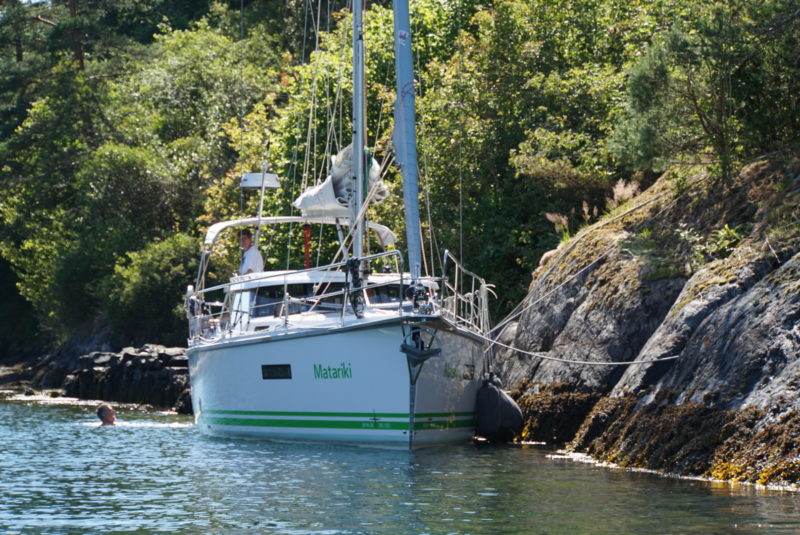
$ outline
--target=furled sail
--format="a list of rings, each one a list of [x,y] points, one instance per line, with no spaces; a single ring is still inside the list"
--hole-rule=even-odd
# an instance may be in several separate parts
[[[322,183],[308,188],[293,202],[293,206],[299,209],[304,217],[350,217],[350,206],[356,191],[352,157],[352,145],[348,145],[336,155],[331,156],[331,172]],[[368,192],[372,203],[378,203],[384,200],[388,195],[388,191],[380,178],[380,169],[378,163],[371,158]]]

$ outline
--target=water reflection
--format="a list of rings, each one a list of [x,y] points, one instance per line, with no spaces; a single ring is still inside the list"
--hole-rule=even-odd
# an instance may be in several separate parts
[[[39,402],[0,402],[0,533],[358,533],[603,534],[730,533],[763,534],[800,532],[797,495],[659,477],[653,474],[615,470],[561,458],[549,458],[542,448],[477,448],[470,446],[425,450],[414,454],[355,448],[297,445],[207,437],[198,433],[188,418],[118,409],[120,426],[98,428],[93,404],[44,406]]]

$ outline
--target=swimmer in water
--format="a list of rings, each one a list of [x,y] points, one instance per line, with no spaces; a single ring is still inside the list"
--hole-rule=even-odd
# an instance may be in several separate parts
[[[97,410],[97,416],[102,422],[101,426],[111,426],[115,425],[116,419],[116,414],[114,410],[110,405],[106,404],[101,404]]]

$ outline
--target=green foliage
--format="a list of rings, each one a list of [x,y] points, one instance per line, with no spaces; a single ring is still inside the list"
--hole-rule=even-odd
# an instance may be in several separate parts
[[[263,211],[270,215],[295,213],[291,203],[305,188],[323,180],[329,171],[329,157],[351,143],[350,121],[352,98],[351,71],[351,18],[340,12],[335,18],[338,24],[319,35],[319,46],[306,63],[291,66],[281,73],[280,92],[272,99],[256,105],[239,120],[226,122],[225,130],[230,146],[236,149],[239,159],[230,172],[213,180],[205,202],[204,223],[256,212],[257,200],[254,195],[241,197],[235,180],[241,173],[260,170],[263,160],[268,159],[272,169],[282,178],[281,189],[268,194]],[[391,119],[394,95],[393,21],[391,11],[376,4],[365,15],[364,20],[368,51],[366,64],[369,80],[367,88],[368,142],[379,163],[391,157]],[[413,17],[415,33],[415,51],[420,62],[441,61],[453,52],[453,45],[437,28],[443,20],[452,21],[455,7],[447,3],[428,0],[417,4]],[[267,257],[268,267],[302,266],[303,251],[299,228],[265,232],[264,239],[272,245]],[[403,241],[403,221],[400,180],[397,169],[391,168],[384,180],[393,195],[382,204],[370,208],[370,217],[392,227]],[[337,249],[330,240],[323,247],[315,237],[311,255],[323,262],[331,261]],[[232,239],[219,259],[220,265],[233,266],[232,259],[238,254]],[[290,247],[289,255],[275,252],[287,243]],[[453,22],[448,22],[447,26],[452,32]]]
[[[727,223],[722,227],[712,231],[708,236],[704,237],[700,235],[686,224],[681,224],[677,232],[679,237],[689,248],[689,260],[692,267],[696,269],[709,261],[727,258],[744,237],[742,225],[731,228]]]
[[[560,242],[563,243],[570,239],[569,226],[569,218],[563,214],[551,213],[546,213],[545,218],[554,225],[554,229],[560,236]]]
[[[573,223],[603,207],[608,192],[621,176],[605,141],[620,110],[625,68],[654,30],[664,27],[665,4],[658,2],[643,4],[616,1],[565,3],[540,0],[533,2],[503,0],[476,14],[457,40],[455,53],[444,61],[430,63],[425,81],[428,90],[420,101],[424,133],[421,143],[429,176],[434,226],[444,247],[463,252],[465,265],[494,281],[500,281],[499,293],[505,300],[498,308],[501,313],[517,302],[525,292],[530,271],[534,269],[541,254],[557,245],[559,239],[545,219],[545,212],[565,213]],[[453,209],[463,205],[463,226],[453,224]],[[471,236],[466,243],[460,236]]]
[[[16,286],[18,281],[7,261],[0,259],[0,291],[5,297],[5,306],[0,308],[0,362],[10,359],[18,360],[22,356],[35,351],[45,351],[50,341],[39,328],[32,306],[18,292]]]
[[[670,79],[669,71],[666,61],[666,53],[662,44],[657,42],[648,48],[645,54],[628,72],[628,100],[626,108],[628,119],[615,129],[609,141],[609,146],[622,165],[633,169],[660,170],[664,164],[663,157],[666,150],[674,140],[670,139],[671,121],[675,120],[675,115],[668,103]]]
[[[611,139],[612,152],[630,169],[659,170],[668,162],[703,152],[710,152],[717,166],[716,174],[727,179],[738,162],[797,140],[798,124],[793,101],[800,88],[800,71],[796,64],[786,63],[785,47],[796,47],[800,37],[795,4],[779,0],[756,2],[741,0],[726,2],[707,0],[687,5],[678,12],[671,30],[657,35],[643,56],[629,71],[626,109]]]
[[[622,242],[622,246],[636,258],[640,265],[642,279],[651,281],[676,277],[685,275],[681,268],[682,261],[676,252],[668,236],[663,235],[648,228],[644,228],[641,232],[630,236]]]
[[[730,228],[727,223],[722,228],[714,230],[711,235],[711,241],[708,246],[708,254],[719,258],[728,256],[743,238],[741,226]]]
[[[183,322],[170,312],[180,303],[195,243],[188,240],[216,221],[255,213],[258,200],[235,187],[239,174],[259,170],[266,159],[282,179],[281,188],[267,196],[265,214],[292,214],[291,201],[307,186],[321,181],[328,172],[329,156],[350,143],[350,15],[342,2],[322,2],[313,13],[300,1],[188,2],[173,0],[124,0],[108,2],[52,2],[3,2],[0,13],[0,254],[11,266],[20,295],[32,305],[43,328],[62,339],[97,316],[110,318],[121,341],[165,334],[180,342]],[[800,71],[792,51],[800,48],[800,25],[794,3],[783,0],[622,1],[494,0],[488,3],[420,0],[413,8],[423,231],[430,240],[428,270],[435,273],[444,248],[455,251],[468,268],[499,284],[500,314],[520,300],[540,256],[583,223],[588,225],[607,205],[624,201],[620,188],[633,190],[638,180],[677,161],[714,160],[709,171],[726,178],[738,161],[797,142]],[[368,140],[379,162],[390,160],[394,84],[393,23],[388,0],[371,3],[366,15]],[[300,266],[303,258],[300,227],[264,232],[261,245],[270,267]],[[680,247],[692,250],[697,263],[723,257],[744,231],[725,227],[702,239],[684,228]],[[369,214],[403,236],[400,175],[392,166],[384,179],[393,195]],[[237,264],[239,250],[232,235],[224,237],[213,268],[221,279]],[[311,257],[329,262],[336,248],[315,229]],[[633,245],[648,259],[657,253],[649,236],[641,235]],[[676,193],[688,188],[687,178],[676,172],[667,177]],[[655,276],[675,270],[650,261]],[[547,221],[547,214],[559,214],[559,229]],[[309,26],[324,30],[315,37]],[[161,290],[149,295],[148,284]]]
[[[665,173],[665,178],[674,194],[678,195],[688,190],[689,186],[689,178],[680,168],[673,168]]]
[[[157,340],[167,344],[182,345],[185,341],[185,316],[182,305],[187,283],[196,275],[199,245],[196,237],[178,233],[166,239],[150,242],[144,249],[129,253],[114,266],[113,274],[103,285],[103,305],[120,344],[140,344]]]
[[[31,302],[48,328],[58,331],[59,323],[72,324],[86,318],[86,311],[92,308],[84,286],[97,274],[94,269],[103,269],[103,259],[90,260],[85,272],[90,279],[70,280],[69,275],[81,270],[72,263],[79,255],[76,251],[79,234],[76,228],[90,221],[89,213],[76,183],[75,174],[81,163],[97,145],[100,137],[100,118],[97,105],[98,96],[103,94],[103,86],[64,62],[53,68],[51,81],[31,108],[26,119],[0,149],[6,165],[0,171],[5,188],[0,193],[0,218],[3,222],[0,247],[4,256],[12,265],[19,278],[20,293]]]
[[[236,154],[225,134],[224,125],[258,102],[268,101],[279,59],[271,50],[268,39],[258,36],[235,42],[203,20],[191,30],[165,30],[141,57],[128,56],[125,65],[129,75],[110,78],[91,74],[102,70],[104,65],[87,52],[83,70],[70,57],[54,65],[21,124],[0,142],[0,158],[4,163],[0,177],[5,187],[0,193],[0,216],[3,222],[0,250],[19,276],[19,293],[32,303],[43,325],[61,340],[98,315],[106,297],[101,289],[114,272],[114,265],[129,252],[145,249],[149,243],[184,230],[196,233],[196,221],[212,178],[224,173],[234,163]]]

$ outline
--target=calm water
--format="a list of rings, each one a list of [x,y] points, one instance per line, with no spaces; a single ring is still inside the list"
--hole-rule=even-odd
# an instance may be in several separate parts
[[[600,467],[554,457],[541,448],[476,448],[470,445],[428,450],[412,454],[353,448],[277,444],[266,442],[212,438],[199,434],[187,417],[119,409],[120,426],[98,429],[93,404],[80,405],[27,400],[0,400],[0,534],[158,533],[417,534],[755,534],[800,533],[800,495],[675,479]]]

